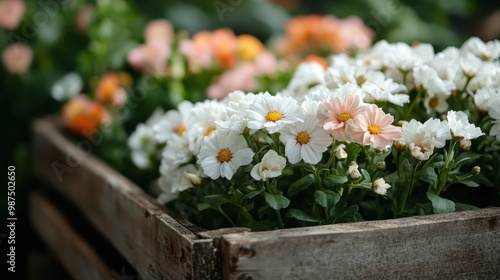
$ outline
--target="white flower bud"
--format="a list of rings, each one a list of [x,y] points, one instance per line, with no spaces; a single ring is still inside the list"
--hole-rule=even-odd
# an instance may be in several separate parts
[[[346,159],[348,155],[344,149],[345,147],[345,145],[341,144],[335,148],[335,155],[338,160],[342,160]]]
[[[361,177],[361,173],[359,172],[357,163],[355,161],[351,161],[349,164],[348,171],[349,177],[353,180],[357,180]]]
[[[383,195],[385,195],[387,191],[391,186],[390,184],[386,183],[384,179],[382,178],[377,178],[372,184],[372,190],[378,194]]]
[[[464,151],[469,151],[472,143],[471,142],[471,141],[466,139],[462,139],[459,144],[460,145],[460,149]]]

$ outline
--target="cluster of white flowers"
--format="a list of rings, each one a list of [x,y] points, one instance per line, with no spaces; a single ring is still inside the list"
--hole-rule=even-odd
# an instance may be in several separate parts
[[[209,100],[193,104],[185,100],[177,109],[170,111],[146,125],[139,126],[129,141],[136,164],[146,166],[143,155],[151,155],[151,147],[146,145],[143,138],[153,139],[161,148],[160,185],[164,193],[159,199],[164,202],[172,198],[174,194],[200,183],[202,177],[231,179],[240,167],[251,164],[253,168],[249,175],[255,180],[264,180],[279,176],[286,165],[301,162],[317,164],[334,140],[355,142],[381,150],[389,148],[396,140],[396,147],[407,149],[416,160],[428,160],[436,148],[443,148],[448,139],[469,140],[482,136],[481,130],[470,123],[466,113],[459,111],[449,111],[449,98],[463,99],[472,97],[478,109],[487,112],[495,122],[490,134],[500,138],[500,66],[497,59],[500,54],[500,41],[485,42],[473,37],[460,48],[450,47],[436,54],[429,44],[420,44],[413,47],[403,43],[392,44],[381,40],[369,50],[354,57],[339,54],[333,57],[329,68],[325,70],[316,62],[302,63],[285,89],[275,95],[264,92],[256,94],[236,91],[221,100]],[[401,127],[394,126],[394,117],[384,112],[377,104],[386,104],[397,107],[402,107],[409,103],[411,90],[418,92],[417,99],[422,100],[428,114],[434,116],[423,123],[415,120],[406,120]],[[271,141],[279,141],[284,147],[284,154],[271,149],[260,159],[255,156],[258,151],[253,150],[245,135],[259,136],[258,132],[263,132],[258,141],[266,142],[268,137],[277,136]],[[382,180],[374,180],[374,190],[382,195],[389,186]],[[334,152],[339,159],[345,159],[347,155],[340,144]],[[360,175],[355,162],[349,168],[350,178]]]

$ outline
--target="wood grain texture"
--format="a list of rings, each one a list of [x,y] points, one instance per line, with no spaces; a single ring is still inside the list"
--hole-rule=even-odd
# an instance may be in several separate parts
[[[84,140],[74,144],[60,133],[60,128],[56,122],[41,118],[33,123],[34,143],[34,156],[33,161],[35,174],[47,182],[75,205],[96,228],[124,257],[137,271],[143,279],[213,279],[212,277],[220,267],[214,268],[210,266],[210,262],[200,263],[201,258],[195,249],[201,247],[207,248],[213,244],[209,241],[197,241],[199,237],[166,213],[158,203],[127,179],[90,154],[85,152],[93,147],[91,142]]]
[[[221,243],[224,279],[500,279],[500,207],[470,211],[381,221],[352,223],[262,232],[248,232],[224,235]]]
[[[87,280],[112,279],[113,277],[111,270],[96,253],[88,243],[76,232],[72,228],[58,210],[41,194],[33,193],[30,196],[30,219],[35,230],[72,277],[77,280]],[[41,280],[44,276],[39,276]]]

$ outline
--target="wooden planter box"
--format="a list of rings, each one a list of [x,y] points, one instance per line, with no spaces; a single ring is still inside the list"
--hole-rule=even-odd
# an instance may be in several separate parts
[[[79,210],[88,221],[119,253],[136,271],[140,279],[365,279],[421,278],[430,279],[500,279],[500,208],[491,208],[471,211],[389,220],[352,223],[258,232],[251,232],[241,228],[207,231],[178,218],[122,175],[113,170],[97,158],[85,152],[90,147],[88,142],[73,143],[61,134],[61,123],[56,119],[40,119],[33,122],[34,168],[37,176],[47,183]],[[100,248],[94,248],[66,223],[62,216],[64,212],[52,204],[45,194],[33,193],[31,201],[31,218],[34,228],[75,278],[80,279],[112,279],[113,274],[96,252]]]

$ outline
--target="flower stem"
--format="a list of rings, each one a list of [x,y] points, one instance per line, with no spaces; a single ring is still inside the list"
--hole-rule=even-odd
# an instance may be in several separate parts
[[[277,217],[279,225],[279,228],[284,228],[284,222],[283,222],[280,210],[275,210]]]
[[[446,155],[444,165],[439,175],[439,180],[438,185],[435,191],[435,194],[438,195],[447,188],[448,175],[451,167],[450,164],[452,162],[454,154],[454,148],[458,140],[456,140],[452,139],[450,143],[449,149]]]
[[[235,223],[229,218],[219,205],[217,208],[217,209],[231,224],[234,227],[236,227]]]

